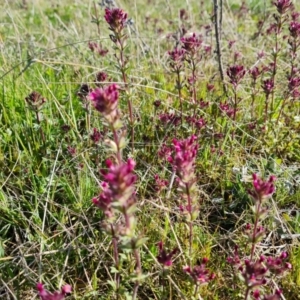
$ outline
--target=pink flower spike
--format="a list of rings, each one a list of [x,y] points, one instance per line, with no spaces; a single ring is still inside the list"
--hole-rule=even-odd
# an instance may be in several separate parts
[[[105,10],[105,15],[104,17],[110,28],[113,32],[119,33],[122,31],[126,24],[127,18],[127,13],[125,13],[122,9],[116,8],[111,9],[107,8]]]
[[[159,253],[157,257],[158,262],[162,264],[165,267],[169,267],[171,266],[173,262],[172,259],[174,255],[179,251],[177,250],[179,249],[175,248],[170,252],[168,254],[165,248],[164,249],[163,242],[161,241],[157,244],[159,251]]]
[[[109,116],[113,116],[117,114],[117,110],[119,95],[118,89],[119,89],[118,85],[114,84],[113,84],[103,89],[99,88],[97,88],[90,92],[88,96],[96,110],[100,112],[103,116],[107,117]]]
[[[66,294],[67,294],[71,293],[72,289],[73,288],[69,285],[66,285],[61,288],[61,292],[54,292],[53,294],[48,291],[44,289],[44,287],[42,283],[38,283],[36,287],[37,289],[41,300],[61,300],[65,299]]]
[[[276,177],[271,175],[268,181],[264,181],[260,178],[259,178],[257,174],[253,174],[253,184],[254,190],[249,191],[249,194],[256,200],[261,201],[270,198],[275,191],[275,187],[274,182],[276,179]]]

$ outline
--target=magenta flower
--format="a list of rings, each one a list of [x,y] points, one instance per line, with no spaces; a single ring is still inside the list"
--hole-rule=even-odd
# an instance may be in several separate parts
[[[91,139],[95,144],[99,143],[100,139],[101,141],[102,136],[99,130],[95,128],[93,128],[93,133],[91,135]]]
[[[270,198],[275,191],[275,187],[274,182],[276,179],[276,177],[272,175],[268,180],[269,181],[264,181],[255,174],[253,174],[253,187],[254,189],[247,192],[252,196],[252,198],[255,200],[262,201],[262,200]]]
[[[256,66],[252,68],[249,72],[253,80],[256,81],[259,76],[261,75],[263,70],[258,68],[258,66],[257,68]]]
[[[268,270],[264,265],[265,258],[262,256],[256,261],[245,260],[245,267],[243,268],[242,266],[239,268],[242,273],[243,278],[247,287],[252,288],[253,288],[257,286],[263,285],[267,283],[265,276],[268,271]]]
[[[234,255],[230,257],[227,258],[227,262],[232,265],[236,267],[239,267],[241,262],[240,257],[238,251],[238,247],[239,246],[235,245]]]
[[[279,14],[284,14],[292,7],[292,3],[291,0],[277,0],[277,1],[273,3],[276,7]]]
[[[202,41],[198,35],[198,38],[194,32],[191,36],[187,37],[185,37],[181,38],[182,47],[188,54],[193,55],[196,53],[197,53],[198,49],[201,47]]]
[[[96,110],[98,111],[106,117],[112,115],[110,116],[114,116],[117,114],[117,110],[119,94],[118,89],[120,88],[115,84],[113,84],[103,89],[97,88],[89,93],[89,98],[91,101]]]
[[[46,101],[46,99],[39,93],[35,91],[33,91],[26,97],[25,98],[25,99],[27,103],[31,108],[31,109],[35,110],[39,110],[41,107]]]
[[[263,81],[263,83],[262,87],[267,97],[269,96],[274,89],[274,81],[271,79],[267,79]]]
[[[92,201],[94,204],[95,205],[103,211],[107,217],[112,217],[112,212],[111,208],[112,204],[112,200],[113,198],[111,190],[110,190],[107,182],[102,182],[101,186],[102,188],[102,192],[98,196],[93,198]]]
[[[110,211],[112,204],[117,208],[127,207],[131,206],[133,200],[134,190],[135,189],[134,185],[136,181],[136,175],[133,174],[135,163],[132,159],[128,159],[128,161],[117,165],[112,164],[111,160],[107,160],[106,163],[108,170],[101,170],[104,177],[104,181],[102,184],[103,189],[101,194],[97,197],[93,198],[92,202],[107,214],[110,215]]]
[[[294,89],[299,87],[300,85],[300,77],[292,77],[294,78],[290,78],[289,81],[289,86],[288,86],[290,90],[294,90]]]
[[[189,266],[184,267],[183,269],[185,273],[189,274],[189,275],[193,280],[195,284],[200,285],[206,284],[210,281],[214,279],[216,277],[214,273],[210,273],[210,272],[206,267],[208,260],[207,258],[203,258],[202,261],[201,265],[194,266],[193,268]]]
[[[289,30],[291,35],[293,38],[297,38],[300,37],[300,23],[296,21],[292,21],[289,26]]]
[[[104,17],[107,23],[109,24],[110,28],[113,32],[120,33],[123,29],[125,26],[127,19],[127,13],[125,13],[122,9],[116,8],[111,8],[113,9],[106,8],[105,11],[105,15]]]
[[[169,160],[169,158],[171,155],[172,151],[171,147],[167,146],[166,143],[163,143],[160,148],[158,152],[159,157],[163,158],[167,160]]]
[[[158,192],[162,191],[168,184],[168,180],[163,179],[157,174],[156,173],[154,177],[155,181],[155,190]]]
[[[230,79],[230,83],[235,87],[237,86],[245,75],[246,73],[246,71],[244,67],[240,65],[234,65],[230,67],[228,67],[226,72],[228,76]]]
[[[101,71],[96,74],[96,79],[97,83],[101,83],[107,81],[108,81],[108,74],[104,72]]]
[[[270,272],[276,275],[280,275],[286,271],[290,270],[292,269],[292,265],[288,262],[287,261],[288,256],[287,252],[282,252],[280,256],[278,257],[268,257],[266,260],[266,265]]]
[[[70,294],[72,290],[72,288],[70,285],[66,285],[62,287],[60,292],[58,292],[50,293],[49,291],[45,290],[43,285],[42,283],[38,283],[37,286],[36,286],[41,300],[63,300],[67,294]]]
[[[176,48],[172,51],[170,51],[168,52],[170,60],[170,66],[175,69],[178,70],[179,70],[183,67],[183,63],[185,58],[185,50],[183,49]]]
[[[165,267],[170,267],[172,264],[172,259],[174,255],[179,251],[177,250],[179,249],[175,248],[170,252],[168,254],[166,250],[163,246],[163,242],[161,241],[158,243],[159,253],[157,257],[158,262],[162,264]]]
[[[197,154],[198,149],[197,138],[194,134],[192,136],[184,140],[178,140],[174,139],[173,142],[174,151],[175,153],[174,158],[169,157],[169,160],[172,164],[176,171],[179,178],[185,183],[189,182],[191,178],[194,174],[194,166]]]

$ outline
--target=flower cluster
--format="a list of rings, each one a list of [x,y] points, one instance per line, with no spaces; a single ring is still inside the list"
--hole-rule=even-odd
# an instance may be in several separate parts
[[[105,16],[104,16],[106,21],[110,27],[109,27],[111,31],[115,32],[117,34],[121,33],[121,32],[125,26],[127,21],[127,13],[125,13],[122,9],[116,8],[111,8],[113,9],[106,8],[105,11]]]
[[[72,289],[70,285],[66,285],[62,287],[60,292],[58,292],[50,293],[49,291],[45,290],[43,285],[42,283],[38,283],[36,287],[37,287],[38,293],[41,300],[61,300],[65,299],[65,296],[71,293]]]
[[[299,38],[300,36],[300,23],[296,21],[292,21],[289,26],[290,35],[294,38]]]
[[[93,131],[90,137],[91,137],[91,140],[95,143],[93,144],[98,144],[102,137],[102,135],[98,129],[94,128],[93,127]]]
[[[282,15],[286,13],[292,6],[292,4],[291,0],[278,0],[273,4],[276,6],[278,13]]]
[[[234,115],[236,111],[236,110],[227,103],[226,102],[224,103],[220,103],[219,108],[220,106],[220,110],[226,114],[229,118],[232,118]]]
[[[167,125],[178,126],[181,120],[181,117],[173,113],[163,113],[159,115],[159,117],[160,121],[165,125]]]
[[[274,274],[276,275],[280,275],[284,273],[284,272],[292,269],[292,265],[288,262],[287,263],[288,253],[286,252],[282,252],[279,257],[268,257],[266,260],[266,265],[269,271]]]
[[[194,175],[194,166],[198,149],[197,138],[194,134],[192,136],[184,140],[179,140],[173,139],[173,145],[175,154],[173,159],[170,156],[169,160],[172,164],[178,176],[183,183],[187,183],[191,180]]]
[[[91,91],[88,95],[88,96],[96,110],[100,112],[103,116],[107,118],[112,119],[118,115],[118,109],[117,111],[119,95],[118,89],[120,88],[115,84],[112,84],[105,88],[97,88]]]
[[[261,74],[262,74],[263,70],[264,69],[260,69],[256,66],[252,68],[249,72],[253,80],[253,81],[257,82],[256,81]]]
[[[265,81],[264,79],[262,86],[263,90],[266,95],[267,98],[270,94],[271,94],[274,89],[274,80],[272,79],[266,79]]]
[[[291,77],[288,82],[288,86],[289,92],[294,99],[298,98],[300,97],[300,93],[299,89],[300,85],[300,77],[298,77],[294,76],[296,77]]]
[[[201,46],[202,45],[202,41],[200,37],[197,37],[195,33],[194,33],[190,36],[181,38],[182,47],[185,51],[188,54],[192,56],[195,55]]]
[[[174,248],[173,250],[168,253],[166,249],[165,249],[162,241],[161,240],[158,244],[159,253],[157,257],[158,262],[162,264],[165,267],[169,267],[171,266],[173,262],[172,260],[174,256],[178,251],[178,248]]]
[[[253,290],[253,298],[259,300],[280,299],[277,292],[273,295],[269,295],[262,298],[259,289],[255,290],[254,289],[266,284],[270,275],[271,274],[280,275],[292,268],[292,265],[287,261],[288,255],[286,252],[282,252],[280,256],[276,257],[266,257],[261,255],[258,259],[255,259],[254,251],[256,245],[264,235],[265,231],[264,227],[260,225],[260,219],[267,214],[267,208],[263,205],[265,200],[272,196],[275,191],[274,180],[275,182],[275,176],[271,176],[268,180],[264,181],[255,174],[253,174],[253,190],[248,191],[249,195],[254,199],[254,224],[246,224],[245,228],[245,232],[248,237],[248,243],[251,244],[251,250],[250,257],[242,261],[239,255],[237,246],[236,245],[232,256],[227,258],[227,262],[236,268],[239,273],[239,276],[246,286],[245,299],[248,299],[249,292]]]
[[[136,181],[136,175],[133,174],[135,163],[132,159],[128,159],[128,161],[115,166],[110,160],[107,160],[106,163],[108,170],[102,170],[104,181],[102,184],[102,191],[99,196],[93,198],[93,203],[106,213],[107,215],[111,215],[111,211],[112,207],[113,207],[122,211],[123,208],[127,208],[133,205],[134,200],[134,196],[133,198],[135,188],[134,185]]]
[[[207,123],[204,118],[197,118],[194,116],[187,116],[186,119],[187,123],[194,125],[197,129],[201,129],[206,126],[206,122]]]
[[[234,65],[229,67],[228,67],[226,72],[230,80],[230,83],[235,87],[237,86],[245,75],[246,74],[246,70],[245,70],[244,66],[238,65]]]
[[[185,51],[184,49],[176,48],[173,50],[168,52],[170,61],[170,64],[171,68],[177,71],[181,70],[184,64],[185,55]]]
[[[163,179],[157,174],[156,173],[154,177],[155,183],[155,190],[158,192],[162,191],[168,184],[168,180]]]
[[[102,71],[101,71],[97,73],[96,76],[96,85],[99,86],[100,86],[104,83],[110,80],[107,73],[106,73]]]
[[[46,101],[46,99],[39,93],[35,91],[33,91],[26,97],[25,98],[25,99],[27,103],[33,111],[38,111],[41,107]]]
[[[203,262],[199,265],[194,266],[193,268],[189,266],[184,267],[184,272],[188,274],[192,279],[196,285],[201,285],[209,283],[212,280],[217,276],[215,274],[210,272],[210,271],[206,266],[208,262],[208,260],[207,258],[203,258],[202,261]]]
[[[252,198],[256,201],[261,201],[270,198],[275,191],[275,187],[274,182],[276,178],[275,176],[270,176],[270,178],[266,181],[265,181],[260,178],[259,178],[257,174],[253,174],[253,187],[254,189],[247,192],[252,196]]]

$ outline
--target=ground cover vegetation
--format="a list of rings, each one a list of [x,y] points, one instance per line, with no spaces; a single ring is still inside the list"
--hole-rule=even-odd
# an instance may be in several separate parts
[[[180,299],[299,299],[300,291],[299,210],[300,106],[300,10],[299,3],[290,0],[258,1],[175,1],[155,0],[133,1],[64,1],[21,0],[17,1],[2,1],[0,36],[0,119],[0,165],[0,297],[4,299]]]

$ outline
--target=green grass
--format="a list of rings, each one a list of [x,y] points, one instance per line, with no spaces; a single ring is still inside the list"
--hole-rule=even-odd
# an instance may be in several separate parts
[[[103,141],[96,147],[90,140],[91,128],[106,129],[100,117],[93,109],[90,124],[77,92],[83,82],[93,84],[96,72],[103,70],[108,73],[112,81],[122,84],[121,74],[117,71],[113,47],[100,5],[100,38],[91,19],[95,14],[93,1],[53,1],[29,0],[26,8],[22,7],[22,1],[2,1],[0,36],[0,186],[0,296],[9,299],[33,299],[36,294],[35,283],[42,280],[53,291],[66,282],[73,286],[74,292],[70,299],[114,299],[114,292],[106,280],[111,280],[112,253],[110,237],[101,230],[99,220],[104,216],[92,204],[91,199],[99,193],[100,170],[109,154]],[[287,299],[298,299],[300,278],[299,240],[281,240],[280,233],[294,234],[299,232],[299,176],[299,122],[293,118],[299,115],[299,102],[286,110],[278,125],[273,121],[269,123],[269,129],[263,135],[259,127],[251,132],[246,125],[253,121],[250,116],[250,77],[246,76],[238,91],[241,101],[236,122],[221,116],[217,103],[229,100],[222,92],[215,54],[200,62],[197,97],[213,103],[210,107],[196,111],[207,120],[207,127],[199,136],[200,149],[196,168],[201,206],[200,215],[194,227],[193,258],[195,262],[205,256],[210,258],[210,267],[217,275],[217,280],[200,290],[204,299],[242,299],[229,280],[230,272],[226,259],[235,242],[242,241],[241,228],[245,221],[252,221],[247,190],[250,181],[242,178],[241,169],[246,167],[248,176],[255,172],[265,175],[274,174],[278,177],[276,195],[267,221],[273,246],[290,252],[293,270],[282,279],[275,279]],[[186,137],[194,132],[188,124],[177,129],[159,126],[159,113],[180,110],[174,78],[167,61],[167,51],[173,49],[175,42],[169,36],[180,28],[179,9],[185,8],[190,15],[184,26],[191,32],[204,32],[203,25],[210,24],[212,8],[209,0],[200,8],[199,1],[153,1],[118,1],[119,6],[129,13],[135,23],[135,31],[129,30],[127,54],[130,58],[128,71],[130,82],[130,96],[134,104],[135,126],[135,148],[133,153],[129,144],[125,150],[125,157],[133,157],[137,162],[137,174],[139,178],[137,186],[139,234],[148,238],[146,245],[141,248],[143,270],[147,277],[141,285],[139,299],[163,299],[158,275],[160,268],[156,260],[158,242],[163,239],[171,249],[176,246],[183,250],[170,275],[172,280],[168,281],[169,299],[182,299],[178,290],[190,298],[190,284],[182,271],[187,255],[188,237],[186,224],[174,220],[179,197],[174,188],[168,198],[167,191],[157,194],[153,186],[155,173],[169,180],[173,170],[156,154],[165,138]],[[223,23],[223,57],[225,69],[233,63],[233,51],[241,52],[240,63],[249,68],[257,62],[256,54],[262,50],[266,52],[265,65],[269,61],[272,48],[272,38],[267,36],[251,39],[256,30],[256,22],[264,13],[264,6],[258,1],[248,1],[251,13],[239,18],[237,13],[239,0],[229,6],[225,5]],[[280,106],[286,84],[287,52],[284,48],[280,59],[275,104]],[[35,112],[28,107],[24,98],[33,91],[37,91],[47,100],[40,111],[41,124],[37,124]],[[100,41],[110,52],[104,57],[95,56],[87,47],[88,40]],[[265,95],[260,91],[255,104],[256,119],[261,127]],[[134,271],[134,262],[126,266],[130,254],[124,252],[124,278]],[[185,116],[190,112],[188,89],[183,89]],[[120,105],[127,123],[127,105],[124,97]],[[207,82],[215,84],[214,93],[208,93],[205,86]],[[205,43],[214,43],[213,31],[205,38]],[[233,50],[227,49],[228,40],[237,40]],[[158,98],[163,104],[157,109],[152,104]],[[68,146],[77,148],[74,156],[69,153]],[[61,129],[64,124],[70,126],[67,133]],[[266,11],[276,11],[267,3]],[[132,290],[132,283],[128,279],[127,289]],[[215,133],[223,133],[222,139],[216,138]],[[233,127],[237,136],[232,140]],[[40,126],[46,139],[41,137]],[[292,190],[287,189],[287,180]],[[239,168],[235,174],[232,168]],[[213,144],[215,152],[210,151]],[[274,115],[275,121],[279,108]]]

